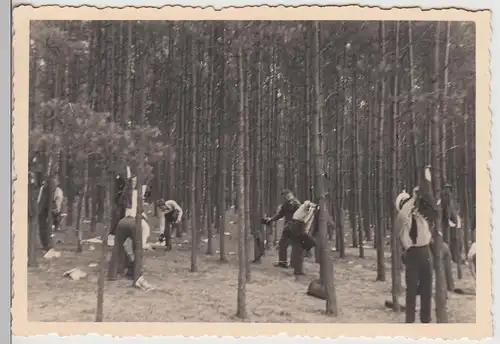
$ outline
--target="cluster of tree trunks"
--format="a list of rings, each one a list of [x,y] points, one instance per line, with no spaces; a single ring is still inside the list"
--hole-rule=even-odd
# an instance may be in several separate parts
[[[96,113],[108,113],[111,121],[130,128],[147,124],[158,127],[166,152],[162,158],[144,164],[146,152],[136,151],[133,159],[127,156],[115,157],[114,165],[135,161],[138,177],[137,188],[150,181],[154,198],[176,199],[187,212],[182,231],[192,233],[192,272],[197,270],[197,250],[202,236],[209,238],[206,254],[213,254],[214,234],[219,234],[220,261],[227,261],[224,238],[226,211],[234,205],[240,220],[244,281],[250,280],[249,255],[250,233],[259,226],[262,215],[274,213],[283,188],[292,188],[300,199],[320,199],[320,206],[333,214],[335,226],[327,229],[324,218],[320,218],[320,237],[334,239],[339,258],[345,257],[346,244],[358,248],[361,258],[368,243],[377,249],[377,281],[386,280],[384,254],[387,238],[393,233],[394,197],[402,190],[410,191],[418,182],[418,171],[428,164],[433,164],[436,193],[446,182],[453,186],[464,225],[453,243],[461,253],[467,252],[471,238],[470,223],[475,203],[475,31],[472,23],[393,22],[261,22],[36,21],[31,23],[30,78],[30,129],[50,133],[59,127],[57,146],[52,149],[31,141],[31,150],[46,156],[57,151],[53,173],[58,176],[66,196],[67,226],[75,226],[78,232],[83,218],[91,219],[91,230],[95,231],[99,222],[106,223],[112,204],[104,200],[110,192],[110,167],[91,155],[83,160],[75,157],[66,133],[76,128],[60,128],[54,120],[63,110],[57,107],[46,112],[47,103],[55,99],[66,99],[72,104],[86,104]],[[400,294],[399,244],[391,235],[393,294]],[[331,301],[327,306],[327,313],[335,313],[334,290],[327,288]],[[30,235],[30,260],[33,264],[35,243]],[[326,245],[321,251],[322,263],[328,264]],[[328,266],[323,277],[330,284],[332,269]],[[444,231],[444,241],[452,244],[451,236]],[[268,237],[268,248],[277,234]],[[136,138],[139,148],[145,138]]]

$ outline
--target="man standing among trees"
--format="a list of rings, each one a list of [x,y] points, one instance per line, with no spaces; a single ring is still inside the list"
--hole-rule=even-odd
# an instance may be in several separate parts
[[[268,225],[284,217],[285,222],[281,236],[278,244],[279,250],[279,261],[275,265],[276,267],[287,268],[288,266],[288,261],[287,252],[288,248],[291,244],[292,232],[292,222],[293,216],[295,212],[301,206],[301,202],[295,197],[291,190],[286,189],[280,194],[284,197],[284,202],[278,208],[276,214],[271,217],[264,219],[264,223]]]
[[[396,220],[396,224],[400,230],[400,238],[403,248],[403,253],[402,258],[405,265],[406,297],[406,323],[415,323],[416,300],[417,294],[420,294],[421,305],[420,310],[420,319],[421,323],[430,323],[431,319],[432,286],[433,268],[433,262],[430,247],[432,236],[427,220],[421,212],[423,203],[418,195],[419,187],[414,187],[412,197],[405,192],[401,193],[396,199],[396,206],[398,210],[398,216]]]
[[[290,225],[292,234],[291,238],[292,246],[291,261],[295,276],[296,275],[304,275],[303,268],[304,254],[314,247],[316,243],[315,239],[309,235],[309,230],[311,227],[318,206],[312,202],[306,201],[294,212]]]

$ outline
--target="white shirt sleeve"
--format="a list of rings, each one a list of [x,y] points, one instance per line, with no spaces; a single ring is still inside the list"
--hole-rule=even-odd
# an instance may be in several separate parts
[[[161,234],[163,234],[165,231],[165,216],[164,218],[165,213],[163,211],[159,210],[158,209],[159,225],[159,229]]]
[[[399,212],[396,219],[396,228],[399,228],[399,232],[400,240],[404,250],[406,250],[411,247],[413,243],[409,235],[411,227],[411,214],[414,204],[414,200],[412,197],[408,202],[404,204],[402,208]]]
[[[63,199],[63,193],[61,188],[57,187],[55,190],[54,195],[54,199],[56,206],[57,211],[60,212],[61,210]]]
[[[183,215],[183,211],[182,209],[176,201],[172,200],[168,200],[167,202],[166,200],[166,205],[169,206],[170,206],[179,213],[179,215],[177,221],[179,221],[181,220]]]

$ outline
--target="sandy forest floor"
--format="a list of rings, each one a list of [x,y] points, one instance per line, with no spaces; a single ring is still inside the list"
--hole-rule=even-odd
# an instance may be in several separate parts
[[[104,321],[179,322],[233,322],[242,320],[235,317],[236,307],[238,266],[236,252],[237,236],[227,236],[227,263],[219,263],[217,254],[210,256],[205,255],[206,246],[200,250],[197,273],[190,273],[190,251],[189,238],[174,239],[175,245],[171,253],[160,249],[144,254],[146,280],[158,288],[153,291],[143,292],[131,287],[131,280],[123,279],[105,284],[104,306]],[[319,275],[319,268],[312,258],[306,258],[305,269],[306,275],[296,279],[291,269],[285,270],[272,267],[277,258],[277,252],[274,248],[268,252],[261,265],[252,265],[251,282],[247,284],[247,297],[248,322],[298,322],[321,323],[328,322],[351,323],[404,323],[404,313],[395,313],[384,307],[384,301],[391,299],[390,253],[386,253],[386,282],[375,282],[376,272],[375,250],[371,247],[365,250],[366,259],[359,259],[357,249],[349,248],[345,259],[334,258],[336,291],[340,315],[334,319],[323,315],[326,302],[306,295],[308,284]],[[28,317],[30,321],[94,321],[96,308],[98,267],[88,267],[99,260],[100,244],[92,251],[86,246],[83,253],[75,254],[75,245],[71,243],[72,232],[58,234],[65,243],[58,246],[62,257],[47,261],[39,257],[39,268],[28,268]],[[449,293],[448,304],[450,322],[475,323],[475,296]],[[76,281],[63,277],[63,272],[76,267],[89,274],[86,278]],[[456,280],[456,286],[469,289],[473,287],[473,280],[465,266],[463,280]],[[214,238],[214,249],[218,248],[218,238]],[[228,231],[236,233],[235,224]],[[156,239],[158,234],[153,232],[151,240]]]

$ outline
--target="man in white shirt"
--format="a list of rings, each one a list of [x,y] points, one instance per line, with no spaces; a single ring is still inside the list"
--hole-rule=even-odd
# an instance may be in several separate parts
[[[137,213],[138,196],[137,187],[137,180],[135,176],[131,180],[131,197],[129,206],[125,209],[125,218],[135,218]],[[143,249],[150,249],[151,244],[146,243],[150,235],[150,227],[148,223],[146,214],[143,211],[141,221]]]
[[[54,191],[53,200],[52,218],[53,222],[54,230],[58,231],[60,230],[61,216],[62,205],[64,196],[63,192],[59,185],[59,181],[55,180],[55,187]]]
[[[290,224],[291,230],[292,251],[291,256],[291,264],[294,269],[294,275],[304,275],[303,269],[304,253],[314,247],[316,243],[314,238],[308,234],[311,227],[317,208],[317,204],[307,200],[301,204],[297,210],[293,213],[292,220]]]
[[[430,247],[432,235],[427,221],[416,206],[418,199],[418,187],[414,187],[412,196],[404,192],[399,195],[396,200],[396,206],[398,213],[395,224],[400,231],[400,239],[404,250],[403,257],[403,262],[405,266],[406,296],[406,323],[415,323],[416,299],[417,295],[420,294],[421,305],[420,310],[420,319],[421,323],[429,323],[431,319],[432,286],[433,266],[433,262]]]
[[[161,199],[156,202],[158,209],[158,214],[160,231],[159,244],[165,244],[166,249],[169,251],[172,249],[171,236],[171,227],[177,225],[181,222],[183,214],[183,210],[177,202],[173,200],[169,200],[165,201]]]

